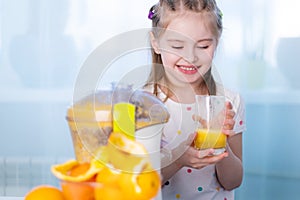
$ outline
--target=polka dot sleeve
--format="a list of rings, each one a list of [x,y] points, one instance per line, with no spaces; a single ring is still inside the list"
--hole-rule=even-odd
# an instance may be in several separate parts
[[[233,101],[232,101],[234,112],[235,110],[235,115],[234,119],[235,121],[235,125],[233,129],[235,133],[240,133],[245,131],[246,129],[245,112],[245,106],[244,101],[240,95],[236,95]]]

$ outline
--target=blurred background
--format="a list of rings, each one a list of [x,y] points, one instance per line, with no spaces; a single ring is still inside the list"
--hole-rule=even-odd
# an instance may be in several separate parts
[[[35,185],[44,183],[57,184],[49,169],[50,165],[74,157],[72,143],[65,117],[66,111],[72,100],[73,88],[80,68],[90,53],[105,41],[124,32],[142,28],[149,28],[151,23],[147,18],[149,8],[157,1],[153,0],[113,0],[109,1],[99,0],[0,0],[0,133],[0,196],[22,196]],[[257,199],[298,199],[300,184],[300,157],[297,149],[300,143],[300,129],[298,125],[300,117],[300,83],[299,79],[300,69],[300,23],[299,19],[300,1],[292,0],[247,0],[241,1],[228,0],[217,2],[223,13],[224,23],[224,30],[217,54],[215,63],[225,86],[241,93],[246,103],[247,130],[244,134],[244,156],[245,176],[242,186],[236,190],[236,199],[250,200]],[[110,73],[107,82],[118,80],[117,72],[133,65],[144,65],[150,63],[149,52],[139,51],[123,60],[120,59],[113,64],[116,73]]]

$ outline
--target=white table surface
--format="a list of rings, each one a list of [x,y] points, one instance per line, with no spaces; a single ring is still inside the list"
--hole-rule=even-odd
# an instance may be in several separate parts
[[[24,200],[24,197],[0,197],[0,200]]]

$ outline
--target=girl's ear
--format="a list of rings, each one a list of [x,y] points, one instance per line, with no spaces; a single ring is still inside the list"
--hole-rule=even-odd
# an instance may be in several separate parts
[[[154,50],[154,51],[156,54],[160,54],[160,52],[158,42],[155,37],[153,33],[154,32],[150,32],[150,39],[151,45]]]

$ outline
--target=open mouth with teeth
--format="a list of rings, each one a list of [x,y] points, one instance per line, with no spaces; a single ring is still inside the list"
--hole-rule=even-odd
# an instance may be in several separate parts
[[[177,66],[179,71],[185,74],[189,74],[190,75],[194,74],[198,72],[198,68],[195,66],[178,66],[180,65]]]

